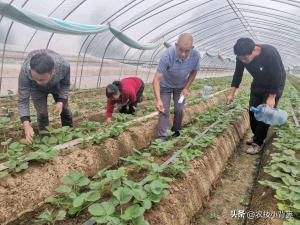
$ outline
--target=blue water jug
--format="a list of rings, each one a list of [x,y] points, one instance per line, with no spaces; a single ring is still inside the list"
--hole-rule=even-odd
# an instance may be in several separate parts
[[[212,91],[212,87],[208,85],[205,85],[203,88],[202,95],[205,97],[211,95]]]
[[[250,111],[254,112],[254,117],[255,115],[256,120],[261,121],[267,124],[272,125],[283,125],[287,120],[288,116],[287,112],[284,111],[276,108],[271,108],[265,104],[262,104],[256,107],[250,107]]]

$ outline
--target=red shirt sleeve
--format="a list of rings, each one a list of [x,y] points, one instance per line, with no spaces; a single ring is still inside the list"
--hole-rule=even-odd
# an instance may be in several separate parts
[[[114,109],[114,103],[111,101],[113,100],[107,99],[106,115],[106,118],[112,118],[112,114]]]

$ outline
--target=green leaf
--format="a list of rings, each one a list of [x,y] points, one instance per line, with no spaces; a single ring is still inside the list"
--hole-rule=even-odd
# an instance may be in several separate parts
[[[61,221],[65,219],[66,215],[66,211],[64,210],[60,210],[57,215],[55,219],[57,221]]]
[[[281,177],[281,178],[284,183],[285,184],[289,186],[292,185],[296,185],[297,184],[296,180],[291,176],[287,175],[283,177]]]
[[[131,199],[133,195],[132,191],[130,191],[132,190],[126,187],[121,187],[119,188],[115,191],[113,193],[114,196],[119,200],[120,204],[124,204],[128,203]]]
[[[100,182],[92,182],[89,184],[89,188],[92,190],[97,190],[101,188],[102,187],[102,183]]]
[[[142,201],[142,204],[143,206],[146,210],[151,208],[152,206],[152,202],[148,199],[146,199]]]
[[[62,199],[59,204],[62,204],[60,205],[65,206],[69,208],[70,207],[72,207],[73,201],[72,199],[68,199],[62,198]]]
[[[144,216],[141,216],[133,220],[133,225],[150,225],[144,218]]]
[[[107,215],[106,219],[108,220],[107,225],[127,225],[122,222],[121,221],[119,218],[115,217],[108,217]]]
[[[48,141],[48,142],[50,145],[54,145],[57,144],[58,141],[56,137],[51,136]]]
[[[73,207],[77,208],[78,207],[82,206],[85,201],[85,200],[87,196],[87,195],[88,194],[84,193],[80,195],[75,198],[73,202]]]
[[[23,162],[23,163],[17,166],[16,168],[16,172],[19,172],[28,168],[28,162]]]
[[[281,203],[278,203],[277,205],[279,210],[286,211],[290,211],[289,207],[285,204]]]
[[[39,131],[39,134],[42,134],[45,135],[50,133],[46,130],[43,130]]]
[[[112,180],[116,180],[121,178],[125,176],[125,169],[122,167],[121,167],[117,170],[109,170],[105,172],[105,175]]]
[[[150,193],[149,200],[156,203],[159,203],[163,195],[162,194],[162,193],[157,195],[153,193],[151,195]]]
[[[50,198],[46,198],[45,201],[47,203],[53,203],[51,204],[56,203],[62,203],[64,199],[65,198],[60,198],[48,197]]]
[[[299,212],[300,208],[300,201],[296,201],[295,203],[294,201],[293,208],[294,208],[298,210]]]
[[[158,180],[154,180],[156,181],[152,181],[150,184],[151,191],[155,194],[158,195],[165,189],[163,188],[167,188],[169,186],[165,184],[164,184]]]
[[[283,187],[285,186],[281,184],[282,183],[267,181],[258,181],[261,185],[269,187],[276,190]]]
[[[8,154],[6,153],[0,153],[0,159],[4,159],[8,157]]]
[[[73,138],[71,134],[67,135],[63,137],[63,142],[67,142],[72,140]]]
[[[109,221],[111,217],[109,216],[102,216],[98,217],[93,217],[97,223],[98,224],[107,224]]]
[[[48,144],[49,141],[49,137],[48,136],[44,136],[42,139],[42,141],[44,144]]]
[[[132,190],[134,198],[139,201],[140,201],[144,200],[147,196],[147,194],[144,190],[140,189],[134,189]]]
[[[39,153],[37,152],[30,152],[26,158],[27,161],[36,160],[40,159],[39,158]]]
[[[293,147],[293,149],[298,150],[300,150],[300,144],[299,143],[297,144]]]
[[[85,186],[89,184],[90,182],[90,180],[86,177],[83,176],[79,179],[78,184],[80,186]]]
[[[22,145],[21,144],[17,142],[12,142],[14,143],[10,144],[9,148],[14,150],[18,150],[24,146]]]
[[[276,199],[284,201],[285,200],[290,200],[288,199],[292,196],[290,196],[290,192],[288,188],[284,187],[285,188],[280,188],[276,190],[276,194],[275,197]]]
[[[2,142],[1,143],[2,146],[7,146],[12,142],[12,138],[7,139],[6,141]]]
[[[135,218],[137,218],[143,215],[145,211],[145,209],[139,205],[137,204],[135,204],[131,206],[126,209],[124,214],[120,217],[123,219],[127,221],[128,220]]]
[[[49,211],[47,208],[43,213],[40,214],[37,218],[44,221],[49,222],[53,224],[54,222],[53,218],[52,217],[53,210]]]
[[[17,166],[17,161],[15,160],[10,160],[4,163],[4,165],[8,167],[10,169],[15,169]]]
[[[93,216],[99,217],[108,215],[112,215],[115,211],[115,207],[109,202],[103,202],[101,203],[96,203],[90,206],[89,207],[88,209],[89,213]]]
[[[88,192],[86,197],[85,200],[88,201],[95,201],[99,200],[101,196],[100,193],[101,192],[92,191],[90,192]]]
[[[46,160],[54,158],[58,156],[59,154],[60,153],[56,150],[53,149],[49,151],[41,154],[41,159],[45,159]]]
[[[295,192],[300,193],[300,186],[290,186],[289,189]]]
[[[72,199],[74,199],[78,196],[77,195],[76,193],[72,191],[73,192],[68,193],[68,197]]]
[[[61,186],[60,186],[56,189],[54,190],[58,193],[63,194],[68,194],[73,191],[72,190],[70,187],[63,185]]]
[[[90,182],[88,178],[84,177],[84,175],[82,173],[78,172],[72,172],[67,175],[61,178],[61,180],[64,184],[75,185],[84,186],[88,184]]]
[[[300,193],[292,191],[290,195],[291,195],[291,196],[290,200],[293,201],[299,201],[300,199]]]
[[[68,212],[69,215],[74,215],[80,211],[82,207],[73,207],[69,209]]]
[[[4,178],[4,177],[8,176],[8,173],[6,172],[0,172],[0,179]]]

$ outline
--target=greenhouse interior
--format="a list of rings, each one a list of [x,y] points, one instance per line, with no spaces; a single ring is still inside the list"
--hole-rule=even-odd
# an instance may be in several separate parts
[[[0,225],[92,225],[96,224],[119,225],[300,225],[300,0],[81,0],[0,0]]]

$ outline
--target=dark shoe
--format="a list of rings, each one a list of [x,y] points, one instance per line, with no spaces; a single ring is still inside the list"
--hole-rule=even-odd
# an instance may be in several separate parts
[[[179,131],[175,131],[172,135],[172,138],[175,138],[180,136],[180,132]]]
[[[128,112],[128,114],[134,114],[135,112],[135,111],[134,107],[130,106]]]

